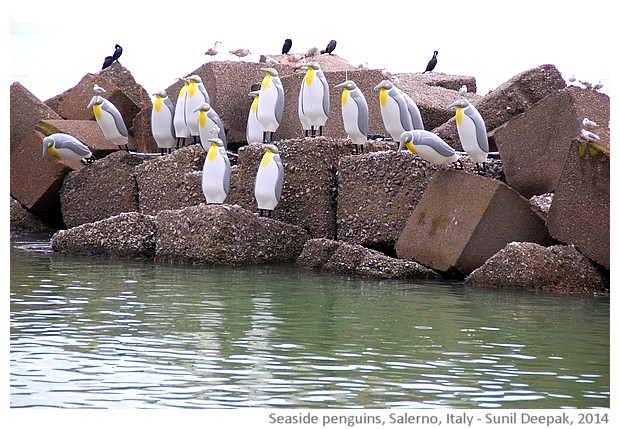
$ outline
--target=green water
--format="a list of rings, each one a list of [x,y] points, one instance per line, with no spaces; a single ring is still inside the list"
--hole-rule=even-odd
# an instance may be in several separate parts
[[[20,237],[11,241],[10,304],[10,407],[119,408],[227,408],[236,407],[351,408],[589,408],[610,407],[610,297],[571,297],[525,294],[470,289],[461,282],[372,280],[329,275],[290,266],[219,268],[158,264],[151,261],[116,261],[67,257],[49,252],[48,243],[40,238]]]

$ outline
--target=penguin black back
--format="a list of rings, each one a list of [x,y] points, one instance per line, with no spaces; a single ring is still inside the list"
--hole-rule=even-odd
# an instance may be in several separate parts
[[[434,51],[434,53],[432,59],[429,61],[425,70],[423,73],[429,72],[433,70],[435,67],[437,63],[437,57],[438,51]]]
[[[288,38],[287,39],[286,38],[282,47],[282,53],[283,55],[289,53],[290,50],[292,46],[292,40]]]
[[[326,53],[331,55],[335,48],[337,43],[336,40],[331,40],[328,44],[325,49],[320,51],[321,55],[322,54]]]

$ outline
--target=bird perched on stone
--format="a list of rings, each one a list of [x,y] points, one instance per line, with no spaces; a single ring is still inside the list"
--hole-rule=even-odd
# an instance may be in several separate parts
[[[583,128],[580,132],[580,137],[590,142],[595,142],[600,140],[600,137],[596,134],[590,131],[588,131],[584,129]]]
[[[395,86],[397,86],[399,82],[399,78],[394,74],[387,69],[382,69],[381,74],[387,79]]]
[[[219,50],[218,49],[218,45],[222,42],[218,41],[215,41],[213,47],[209,48],[205,53],[205,55],[208,55],[213,57],[218,54]]]
[[[232,51],[229,51],[229,53],[236,56],[240,59],[240,58],[245,57],[252,53],[247,49],[236,49]]]
[[[283,55],[288,54],[292,46],[292,40],[289,38],[285,39],[285,40],[281,51]]]
[[[104,88],[95,83],[93,86],[93,88],[94,92],[98,94],[104,93],[107,91]]]
[[[119,57],[122,55],[123,49],[119,44],[116,44],[114,53],[110,56],[106,56],[103,63],[102,70],[107,68],[112,65],[113,62],[118,61]]]
[[[320,51],[321,54],[326,54],[324,53],[331,55],[334,50],[335,50],[337,42],[336,40],[331,40],[327,45],[325,49]]]
[[[128,144],[128,131],[120,112],[113,103],[99,95],[95,95],[88,104],[87,108],[92,109],[97,123],[106,139],[118,145],[122,149],[129,151]]]
[[[423,73],[429,72],[433,71],[437,64],[437,59],[438,51],[434,51],[433,57],[431,59],[428,63],[426,68],[424,72]]]
[[[593,85],[592,88],[595,91],[599,91],[597,90],[602,89],[603,85],[600,81],[598,83]]]
[[[306,58],[312,58],[318,54],[319,52],[318,48],[316,47],[312,47],[308,49],[304,56]]]
[[[476,108],[466,99],[460,99],[449,105],[448,108],[456,108],[455,118],[456,122],[457,130],[462,147],[472,161],[476,163],[476,167],[479,174],[485,174],[486,170],[486,162],[489,150],[489,146],[485,122]]]
[[[466,94],[468,91],[468,89],[466,85],[462,85],[459,89],[458,92],[461,94]]]
[[[273,66],[280,63],[279,61],[269,56],[265,58],[265,62],[270,66]]]
[[[63,133],[56,133],[45,137],[42,142],[43,146],[43,158],[47,152],[59,158],[79,161],[87,165],[95,162],[95,158],[88,147],[73,136]]]
[[[594,129],[598,127],[598,124],[595,122],[587,118],[585,118],[582,120],[582,124],[587,130],[591,130]]]

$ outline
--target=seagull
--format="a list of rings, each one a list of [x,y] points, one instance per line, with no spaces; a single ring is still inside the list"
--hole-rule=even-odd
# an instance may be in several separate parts
[[[265,62],[271,66],[273,66],[280,63],[279,61],[271,57],[266,57],[265,60]]]
[[[458,92],[461,94],[466,94],[468,91],[468,89],[466,85],[462,85],[459,89]]]
[[[386,77],[394,86],[398,86],[399,80],[399,78],[388,70],[383,68],[381,72],[384,77]]]
[[[582,122],[582,124],[587,130],[591,130],[599,126],[598,125],[596,122],[595,122],[587,118],[584,118]]]
[[[360,69],[369,69],[369,65],[368,62],[363,62],[359,64],[357,68]]]
[[[574,83],[576,81],[576,77],[573,75],[575,74],[571,75],[568,79],[569,82]]]
[[[325,54],[326,53],[331,55],[334,50],[335,50],[337,42],[336,40],[331,40],[327,45],[325,49],[320,51],[321,54]]]
[[[288,58],[289,62],[293,62],[296,63],[300,61],[303,57],[299,54],[290,54]]]
[[[305,53],[304,57],[307,58],[311,58],[318,54],[319,51],[317,47],[312,47]]]
[[[428,63],[426,68],[424,72],[422,73],[430,72],[434,69],[437,63],[437,57],[438,51],[434,51],[433,57],[431,59]]]
[[[100,87],[99,85],[95,83],[93,87],[94,92],[98,94],[104,93],[107,92],[104,88]]]
[[[592,88],[595,91],[597,91],[603,87],[603,84],[599,81],[598,83],[593,85]]]
[[[229,51],[229,52],[239,58],[245,57],[251,53],[248,49],[235,49],[237,50]]]
[[[205,55],[213,56],[217,55],[218,51],[218,47],[217,46],[222,42],[218,41],[215,41],[213,47],[208,49],[205,53]]]
[[[282,47],[282,51],[281,51],[283,55],[288,54],[292,46],[292,40],[288,38],[287,39],[286,38]]]
[[[597,135],[591,132],[584,129],[582,129],[580,133],[580,137],[590,142],[595,142],[600,140],[600,137]]]

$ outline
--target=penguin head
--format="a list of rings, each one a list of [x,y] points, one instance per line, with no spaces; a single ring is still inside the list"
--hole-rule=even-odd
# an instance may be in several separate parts
[[[254,97],[258,97],[260,93],[261,92],[257,90],[253,90],[248,93],[248,96]]]
[[[54,155],[56,155],[53,147],[55,143],[54,138],[51,136],[46,136],[42,141],[43,150],[42,157],[46,157],[45,156],[48,151]]]
[[[374,87],[374,90],[384,89],[388,90],[392,88],[393,86],[392,82],[389,80],[382,80],[378,85]]]
[[[166,91],[164,90],[160,91],[159,91],[152,94],[154,97],[161,98],[167,98],[168,96]]]
[[[201,76],[195,75],[191,75],[184,78],[189,82],[201,83],[202,81],[200,77]]]
[[[448,106],[448,108],[466,108],[470,104],[468,100],[466,99],[459,99]]]
[[[403,150],[407,148],[408,145],[414,145],[416,144],[415,139],[416,134],[412,131],[406,131],[401,134],[399,141],[399,150]]]
[[[278,73],[276,69],[271,67],[265,67],[267,68],[262,68],[259,70],[263,71],[268,74],[272,76],[278,76]]]
[[[95,105],[102,105],[104,101],[103,97],[96,95],[97,96],[93,96],[87,107],[88,108],[90,108],[94,106]]]
[[[211,146],[215,146],[214,145],[220,148],[224,148],[224,144],[222,140],[218,138],[209,138],[208,140],[211,144]]]
[[[311,68],[315,70],[319,70],[320,69],[320,65],[318,62],[314,61],[312,62],[306,63],[301,66],[300,68],[305,69]]]
[[[351,91],[357,88],[357,86],[354,81],[350,80],[348,80],[346,81],[336,85],[335,88],[344,88],[350,91]]]
[[[203,102],[194,110],[194,114],[195,113],[199,111],[208,112],[211,108],[209,104],[205,102]]]
[[[189,84],[189,80],[186,78],[181,77],[176,79],[182,82],[184,86]]]
[[[264,150],[264,152],[270,152],[275,154],[279,153],[277,146],[271,143],[264,143],[262,146]]]

